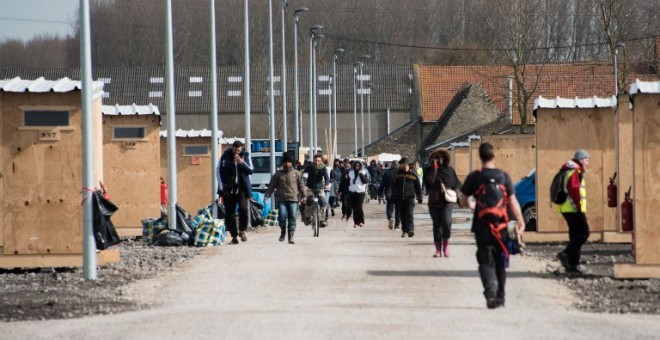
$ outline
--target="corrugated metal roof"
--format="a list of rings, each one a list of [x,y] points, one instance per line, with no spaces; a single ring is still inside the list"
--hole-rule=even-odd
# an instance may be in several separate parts
[[[63,93],[82,90],[82,86],[81,82],[72,80],[67,77],[64,77],[57,80],[47,80],[43,77],[39,77],[34,80],[22,79],[19,77],[15,77],[11,79],[0,80],[0,91],[18,93],[26,92],[35,93],[41,93],[54,92]],[[92,94],[93,98],[97,98],[103,94],[103,87],[104,83],[99,81],[92,81]]]
[[[468,142],[456,142],[449,144],[453,147],[469,147],[470,145],[470,143]]]
[[[134,104],[130,105],[102,105],[102,114],[107,115],[160,115],[159,108],[151,103],[147,105],[138,105]]]
[[[175,133],[176,137],[181,138],[198,138],[211,137],[212,131],[207,129],[197,130],[193,129],[189,130],[178,129]],[[218,129],[218,137],[220,144],[233,144],[237,139],[245,144],[245,138],[237,138],[239,137],[227,138],[223,137],[223,131]],[[168,132],[167,130],[160,130],[160,137],[167,138]]]
[[[638,78],[635,82],[630,85],[630,94],[633,95],[639,93],[660,93],[660,81],[650,82],[644,81],[640,81]]]
[[[94,78],[104,83],[105,92],[103,102],[109,104],[152,103],[159,106],[164,115],[166,106],[165,89],[165,67],[98,67],[93,70]],[[374,84],[370,97],[371,103],[371,111],[383,111],[389,108],[393,110],[409,110],[411,105],[411,85],[412,69],[411,65],[373,65],[365,64],[363,74],[367,80],[363,80],[363,89],[370,83]],[[176,102],[176,113],[206,113],[210,111],[210,74],[209,67],[199,66],[180,66],[175,69]],[[244,66],[219,66],[218,71],[218,112],[244,112],[243,85]],[[268,105],[268,81],[269,71],[267,66],[252,66],[251,71],[251,112],[266,112]],[[353,65],[337,65],[337,109],[344,112],[353,110]],[[79,68],[58,69],[10,68],[0,70],[0,79],[20,76],[26,78],[46,77],[51,79],[65,77],[76,79],[80,77]],[[309,112],[309,67],[299,66],[300,109],[304,112]],[[287,108],[290,113],[294,111],[294,67],[287,67]],[[319,76],[317,82],[319,91],[328,89],[327,76],[332,72],[332,65],[319,65],[317,71]],[[326,112],[328,108],[328,95],[319,95],[318,100],[318,112]],[[281,88],[281,83],[276,81],[274,86],[277,94]],[[281,96],[276,96],[276,106],[280,106]],[[367,112],[367,97],[364,96],[364,111]],[[276,76],[280,76],[281,68],[275,68]],[[358,96],[358,110],[360,105]]]
[[[607,97],[603,98],[594,96],[589,98],[565,98],[557,97],[550,99],[541,96],[534,101],[534,112],[539,108],[577,108],[616,107],[617,103],[617,100],[615,96]]]

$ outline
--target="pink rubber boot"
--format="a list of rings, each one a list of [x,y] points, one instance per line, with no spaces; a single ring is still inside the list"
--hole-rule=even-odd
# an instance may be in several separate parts
[[[450,255],[449,248],[449,240],[447,239],[445,239],[442,244],[444,256],[447,257],[451,256]]]
[[[441,256],[442,247],[442,243],[440,242],[435,242],[435,248],[436,250],[433,256],[434,257],[441,257],[442,255]]]

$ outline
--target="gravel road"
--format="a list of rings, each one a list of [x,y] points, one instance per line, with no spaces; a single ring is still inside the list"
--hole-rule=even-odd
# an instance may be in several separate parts
[[[430,220],[418,218],[416,236],[401,238],[399,233],[389,230],[381,217],[384,206],[372,201],[366,205],[367,225],[357,229],[335,217],[316,239],[309,227],[299,225],[295,246],[278,242],[279,231],[263,228],[248,234],[249,242],[201,250],[192,248],[149,248],[135,241],[122,245],[127,250],[121,264],[101,269],[97,283],[80,280],[80,272],[20,273],[0,273],[0,333],[3,339],[76,339],[100,336],[106,339],[243,338],[331,339],[342,338],[435,338],[444,337],[464,339],[484,338],[501,339],[537,338],[560,339],[605,338],[657,339],[660,332],[660,316],[648,311],[637,314],[594,313],[583,307],[585,290],[576,290],[569,282],[593,286],[600,283],[587,277],[575,278],[555,274],[547,269],[554,265],[550,255],[558,245],[544,245],[540,248],[530,247],[528,255],[513,257],[509,273],[506,308],[486,310],[476,264],[474,242],[468,233],[458,229],[452,239],[452,257],[433,259]],[[43,311],[61,305],[70,306],[51,316]],[[415,210],[422,215],[427,208],[423,204]],[[19,309],[31,311],[19,316]]]

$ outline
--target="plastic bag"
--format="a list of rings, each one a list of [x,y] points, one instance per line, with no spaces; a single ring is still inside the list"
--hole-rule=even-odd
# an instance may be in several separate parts
[[[155,238],[154,245],[159,246],[180,246],[188,242],[188,236],[184,233],[178,230],[171,230],[167,229],[169,230],[164,230],[159,233]]]
[[[117,206],[103,196],[100,191],[95,191],[92,193],[93,207],[93,232],[96,245],[96,249],[102,250],[106,249],[115,244],[119,243],[120,239],[113,224],[110,219],[111,215],[118,210]]]
[[[263,210],[263,206],[259,203],[255,201],[251,200],[248,201],[250,217],[251,225],[253,227],[264,226]]]

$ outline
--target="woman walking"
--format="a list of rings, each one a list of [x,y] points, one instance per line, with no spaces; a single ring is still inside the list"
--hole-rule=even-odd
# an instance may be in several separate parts
[[[424,177],[424,184],[427,190],[429,196],[428,201],[429,212],[433,223],[433,233],[435,248],[435,252],[433,257],[450,256],[449,247],[449,239],[451,235],[451,227],[453,206],[455,202],[448,202],[445,197],[445,189],[456,191],[458,187],[458,179],[454,170],[450,165],[451,156],[447,150],[442,148],[432,152],[429,157],[429,166],[423,171]]]
[[[395,205],[401,219],[402,231],[401,237],[414,237],[414,217],[415,197],[417,197],[417,203],[422,204],[422,193],[420,181],[415,171],[410,168],[406,156],[399,161],[399,169],[395,174],[394,185],[392,195],[396,202]]]
[[[356,161],[353,165],[352,169],[349,173],[349,187],[348,189],[350,193],[351,206],[353,213],[354,228],[363,227],[364,225],[364,216],[363,205],[369,181],[366,169],[363,169],[363,165],[360,161]]]

